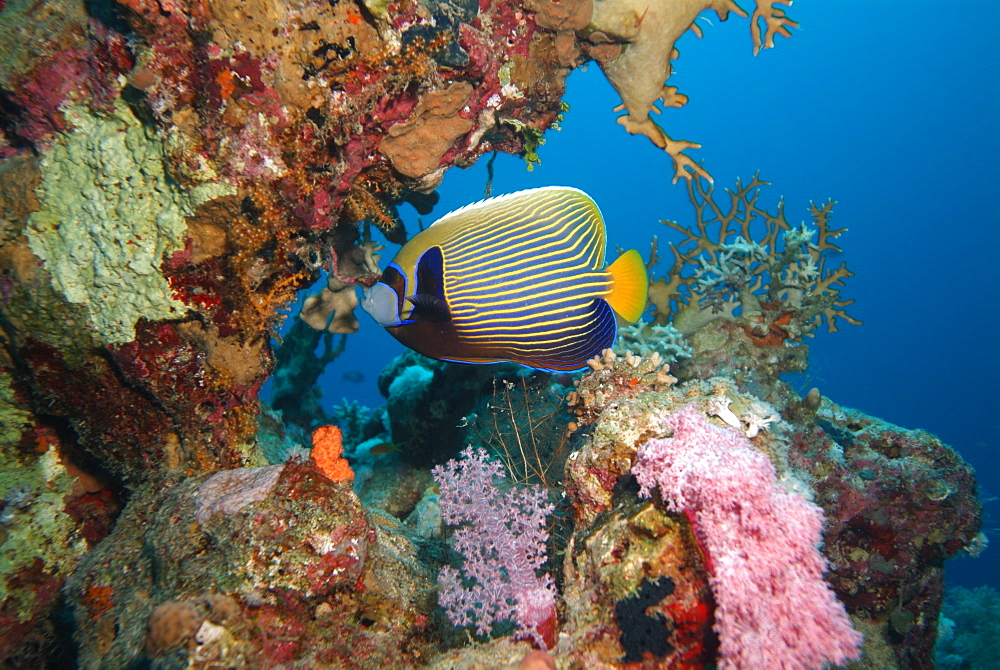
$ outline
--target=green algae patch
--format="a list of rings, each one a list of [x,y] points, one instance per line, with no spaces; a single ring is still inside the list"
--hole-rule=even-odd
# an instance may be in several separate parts
[[[5,448],[9,445],[16,445],[19,441],[24,430],[30,427],[32,422],[30,413],[17,405],[13,389],[10,383],[10,376],[0,371],[0,448]]]
[[[102,344],[121,344],[135,340],[134,325],[140,317],[153,321],[182,317],[187,307],[175,298],[159,267],[166,256],[183,248],[187,229],[185,219],[197,205],[232,189],[216,184],[204,184],[185,192],[166,173],[163,146],[119,100],[111,114],[99,116],[75,105],[65,111],[74,129],[60,135],[41,160],[41,183],[37,189],[41,208],[29,217],[26,231],[31,251],[44,261],[56,291],[69,302],[84,306],[90,327]]]
[[[66,578],[89,548],[86,541],[77,531],[76,524],[64,510],[64,498],[72,492],[73,480],[61,463],[55,449],[51,448],[37,458],[28,468],[10,453],[8,445],[3,445],[0,455],[0,487],[6,492],[7,502],[2,520],[6,534],[0,549],[0,603],[11,597],[18,603],[17,618],[22,621],[30,618],[35,595],[31,588],[19,588],[16,575],[31,572],[41,559],[45,574],[56,579]]]
[[[32,617],[32,606],[36,597],[31,582],[16,579],[19,574],[31,572],[40,560],[46,574],[57,579],[67,577],[88,548],[86,540],[77,532],[76,525],[64,511],[65,497],[72,492],[73,479],[62,464],[53,445],[44,452],[24,454],[18,448],[24,432],[33,425],[30,413],[21,407],[15,398],[9,374],[0,372],[0,520],[0,603],[13,601],[17,619],[24,622]]]

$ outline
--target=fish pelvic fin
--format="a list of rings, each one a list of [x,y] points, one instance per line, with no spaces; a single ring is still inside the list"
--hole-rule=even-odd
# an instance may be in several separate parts
[[[446,322],[451,320],[451,315],[447,304],[444,299],[432,295],[424,294],[413,295],[405,299],[414,305],[414,309],[410,316],[411,319],[422,320],[433,322]]]
[[[612,278],[612,289],[605,299],[615,312],[630,323],[638,320],[646,309],[648,293],[648,276],[646,271],[645,262],[637,250],[632,249],[624,253],[607,268]]]

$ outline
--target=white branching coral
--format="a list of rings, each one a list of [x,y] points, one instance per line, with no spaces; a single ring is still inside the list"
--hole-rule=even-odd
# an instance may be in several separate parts
[[[648,358],[655,353],[668,362],[675,362],[682,359],[689,358],[694,354],[694,350],[686,341],[682,333],[669,324],[661,325],[651,324],[641,319],[637,322],[620,328],[615,346],[616,352],[633,351],[640,357]]]
[[[703,255],[699,259],[699,266],[694,272],[692,290],[702,295],[698,302],[703,306],[710,308],[713,314],[733,310],[735,304],[741,305],[744,311],[759,311],[759,301],[755,293],[762,284],[760,277],[762,266],[768,259],[767,251],[762,245],[749,242],[739,235],[733,243],[722,245],[721,250],[712,263]]]

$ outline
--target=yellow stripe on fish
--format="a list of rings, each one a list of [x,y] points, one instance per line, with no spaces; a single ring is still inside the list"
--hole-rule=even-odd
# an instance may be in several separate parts
[[[447,214],[403,245],[376,285],[366,289],[362,307],[403,344],[425,355],[442,360],[471,363],[513,362],[542,370],[569,371],[583,368],[588,360],[614,344],[617,328],[615,313],[630,322],[638,319],[646,307],[648,282],[644,261],[635,249],[627,252],[605,269],[606,228],[598,206],[586,193],[570,187],[545,187],[508,194],[472,204]]]

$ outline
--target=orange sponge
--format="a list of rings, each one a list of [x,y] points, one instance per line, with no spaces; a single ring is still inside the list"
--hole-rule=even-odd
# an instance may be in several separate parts
[[[312,446],[311,457],[320,471],[332,481],[339,482],[353,479],[354,474],[346,459],[342,458],[343,447],[342,442],[342,434],[339,428],[333,425],[326,425],[316,428],[312,434]]]

